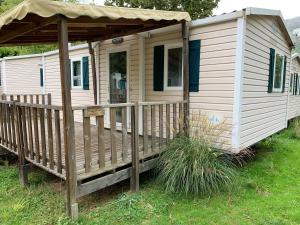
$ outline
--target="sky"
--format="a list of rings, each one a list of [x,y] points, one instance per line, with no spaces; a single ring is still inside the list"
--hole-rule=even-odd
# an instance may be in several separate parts
[[[231,12],[235,10],[239,10],[248,7],[255,7],[272,9],[281,10],[283,15],[285,19],[288,19],[300,16],[300,1],[298,0],[221,0],[217,9],[214,10],[214,15],[219,15],[219,14]],[[104,1],[105,0],[94,0],[95,3],[103,5]],[[93,2],[93,0],[80,0],[83,2]]]

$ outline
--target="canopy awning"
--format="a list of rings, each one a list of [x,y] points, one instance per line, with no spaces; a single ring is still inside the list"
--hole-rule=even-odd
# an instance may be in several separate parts
[[[57,21],[62,17],[66,17],[68,25],[69,41],[92,41],[103,40],[112,38],[141,32],[171,25],[179,23],[183,21],[190,21],[191,19],[187,12],[181,12],[141,9],[125,8],[119,7],[103,6],[76,4],[45,0],[26,0],[14,8],[6,12],[0,16],[0,45],[17,45],[35,43],[53,43],[58,41],[57,36]]]

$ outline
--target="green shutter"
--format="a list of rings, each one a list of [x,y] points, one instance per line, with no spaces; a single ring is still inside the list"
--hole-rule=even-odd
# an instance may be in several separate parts
[[[293,78],[294,80],[294,76],[291,72],[290,79],[290,93],[291,91],[293,95],[293,90],[294,82]]]
[[[164,46],[162,45],[158,46],[155,46],[154,49],[154,55],[153,74],[153,90],[156,91],[163,91],[164,89]]]
[[[294,72],[293,77],[293,95],[295,95],[296,85],[296,75]]]
[[[189,91],[192,92],[198,92],[199,90],[199,85],[200,69],[199,71],[200,65],[200,55],[201,41],[199,40],[189,41]]]
[[[269,70],[269,74],[268,89],[268,93],[272,93],[273,89],[273,79],[274,71],[275,55],[275,49],[271,48],[270,51],[270,57]]]
[[[70,69],[69,77],[68,81],[69,80],[70,89],[72,89],[72,68],[71,64],[72,62],[70,58],[69,61],[69,71]]]
[[[300,74],[296,73],[297,79],[297,91],[295,95],[300,95],[300,91],[299,80],[299,75]]]
[[[83,90],[89,90],[89,57],[84,57],[82,58],[83,74]]]
[[[287,64],[287,56],[284,56],[284,68],[283,77],[282,92],[283,94],[285,91],[286,82],[286,78]]]
[[[296,75],[294,72],[293,77],[293,95],[295,95],[296,85]]]
[[[44,73],[43,68],[40,68],[40,87],[44,87]]]
[[[297,95],[298,89],[298,74],[295,74],[295,86],[294,95]]]

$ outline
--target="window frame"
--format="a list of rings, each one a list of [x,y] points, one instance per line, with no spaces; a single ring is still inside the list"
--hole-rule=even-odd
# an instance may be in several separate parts
[[[183,76],[184,68],[183,61],[184,63],[183,50],[183,43],[178,42],[178,43],[165,44],[164,47],[164,90],[171,91],[183,91]],[[170,86],[168,86],[168,54],[170,49],[175,49],[177,48],[181,48],[182,50],[182,67],[181,82],[181,86],[174,87]]]
[[[83,66],[82,57],[73,57],[75,58],[71,58],[71,85],[72,89],[83,89]],[[80,75],[81,79],[81,85],[75,86],[74,85],[74,76],[73,63],[76,62],[77,62],[80,61],[80,67],[81,77]]]
[[[282,93],[284,83],[283,85],[284,72],[284,64],[285,62],[284,58],[285,58],[284,54],[279,53],[276,49],[275,51],[275,58],[273,68],[273,87],[272,92],[277,93]],[[276,69],[277,55],[281,56],[283,58],[282,62],[281,77],[281,83],[280,88],[275,88],[275,81]]]

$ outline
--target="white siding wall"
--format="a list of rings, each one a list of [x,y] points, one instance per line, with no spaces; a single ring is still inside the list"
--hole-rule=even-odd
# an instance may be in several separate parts
[[[16,59],[9,59],[5,60],[6,76],[5,82],[6,88],[6,94],[42,94],[43,89],[40,85],[40,69],[42,61],[42,58],[38,56],[39,57],[35,57]]]
[[[51,93],[52,97],[52,105],[62,105],[61,98],[61,91],[60,72],[59,59],[59,55],[57,52],[56,54],[45,56],[45,93]],[[89,62],[89,77],[90,75],[89,84],[89,90],[75,89],[74,87],[71,91],[72,97],[72,103],[74,106],[87,105],[92,105],[94,104],[92,76],[91,67],[91,62]],[[80,57],[89,56],[89,61],[90,59],[88,48],[83,49],[71,50],[69,53],[71,59],[74,57]]]
[[[4,72],[5,74],[4,68],[5,70],[4,65],[5,64],[2,59],[0,62],[0,68],[1,78],[0,76],[1,81],[0,90],[0,94],[3,94],[4,93],[4,89],[3,91],[4,87]]]
[[[296,117],[300,116],[300,96],[299,94],[295,95],[294,96],[291,92],[289,95],[289,100],[288,115],[288,119],[292,119]],[[300,63],[298,58],[296,58],[292,60],[292,64],[291,73],[298,73],[300,77]]]
[[[286,120],[287,105],[290,68],[290,50],[285,36],[280,28],[278,23],[274,17],[264,16],[247,16],[246,34],[244,75],[242,88],[241,137],[241,148],[247,147],[285,128],[287,123]],[[268,93],[269,66],[270,52],[270,48],[273,48],[280,53],[287,56],[288,60],[287,67],[287,74],[285,87],[285,93]]]
[[[190,40],[194,40],[201,39],[200,71],[200,84],[198,93],[194,92],[190,93],[190,103],[191,113],[197,113],[199,112],[204,113],[210,116],[216,116],[226,121],[226,131],[223,136],[225,143],[225,148],[231,149],[232,122],[233,112],[234,84],[235,68],[235,60],[237,40],[237,20],[233,20],[217,24],[200,27],[191,29],[190,34]]]

